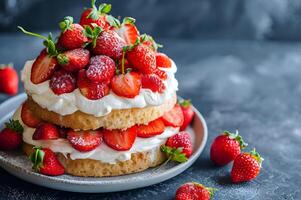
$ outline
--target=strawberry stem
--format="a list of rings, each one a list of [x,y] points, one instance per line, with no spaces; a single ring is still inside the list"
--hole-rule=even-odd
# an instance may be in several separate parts
[[[264,158],[262,158],[258,152],[257,153],[255,148],[252,148],[254,149],[250,152],[250,156],[251,154],[258,162],[261,168],[262,165],[263,160],[264,162]]]
[[[10,119],[9,122],[5,123],[6,128],[8,128],[20,134],[22,134],[24,130],[23,126],[20,124],[19,120],[16,120]]]
[[[185,100],[184,98],[184,100],[180,101],[180,105],[184,108],[188,108],[191,104],[191,100],[189,99]]]
[[[244,141],[241,135],[240,136],[238,131],[237,129],[235,133],[232,133],[228,131],[224,131],[225,136],[226,135],[231,139],[233,139],[239,142],[240,148],[243,149],[248,146],[248,144],[244,142]]]
[[[43,165],[43,161],[45,153],[41,148],[42,147],[33,147],[34,151],[33,152],[29,157],[30,160],[33,164],[33,168],[35,171],[39,171],[40,169]]]
[[[23,28],[24,27],[18,26],[19,29],[24,33],[28,35],[34,36],[44,40],[48,40],[48,38],[39,34],[31,32],[28,31]]]

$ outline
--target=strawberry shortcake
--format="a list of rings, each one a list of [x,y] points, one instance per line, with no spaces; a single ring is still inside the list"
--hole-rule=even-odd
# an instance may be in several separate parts
[[[177,68],[174,62],[165,54],[158,51],[161,45],[157,44],[151,36],[139,33],[133,18],[125,17],[121,22],[110,14],[111,4],[102,4],[97,8],[92,0],[92,7],[85,9],[81,16],[79,23],[74,22],[72,17],[66,17],[59,24],[61,32],[56,41],[51,34],[47,37],[31,32],[19,27],[25,34],[38,37],[44,40],[45,47],[35,59],[26,62],[22,74],[22,79],[28,98],[13,115],[13,122],[22,127],[23,151],[29,156],[35,170],[46,175],[60,175],[65,173],[77,176],[89,176],[94,177],[122,175],[140,171],[157,166],[168,159],[184,163],[192,153],[192,141],[185,129],[191,121],[193,116],[193,110],[186,116],[189,102],[185,101],[185,106],[180,105],[177,101],[176,92],[179,86],[175,76]]]

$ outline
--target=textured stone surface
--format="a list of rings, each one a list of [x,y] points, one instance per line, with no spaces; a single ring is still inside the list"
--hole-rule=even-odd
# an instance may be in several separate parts
[[[176,188],[187,181],[198,181],[208,186],[215,187],[219,189],[214,199],[274,199],[301,199],[301,193],[299,189],[301,182],[301,123],[301,86],[300,82],[301,72],[301,44],[295,43],[264,43],[245,41],[212,41],[168,40],[160,40],[165,46],[164,51],[174,59],[178,66],[177,77],[180,83],[180,95],[187,98],[191,98],[194,104],[206,118],[209,130],[209,138],[205,150],[193,166],[179,176],[159,184],[145,188],[123,192],[107,194],[77,194],[52,190],[33,185],[19,180],[0,169],[0,198],[7,199],[134,199],[173,199]],[[261,173],[255,181],[238,185],[231,184],[229,180],[229,173],[231,169],[231,165],[221,168],[214,167],[209,160],[209,149],[211,141],[220,131],[226,129],[233,130],[238,129],[249,144],[249,149],[255,146],[265,159]],[[17,69],[21,68],[26,59],[33,58],[41,47],[39,41],[26,37],[2,36],[0,38],[0,54],[1,62],[14,62]],[[1,102],[9,97],[0,95]]]

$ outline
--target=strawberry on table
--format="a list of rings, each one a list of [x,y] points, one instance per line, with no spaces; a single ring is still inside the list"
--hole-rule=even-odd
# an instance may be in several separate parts
[[[166,87],[165,86],[163,82],[160,78],[160,77],[155,74],[145,74],[143,75],[142,76],[142,88],[146,88],[152,90],[154,92],[163,93]]]
[[[62,32],[59,38],[58,42],[59,46],[60,46],[66,49],[74,49],[84,47],[85,43],[88,42],[88,39],[84,33],[84,28],[79,24],[73,23],[73,17],[69,16],[66,16],[63,21],[59,23],[60,28]]]
[[[166,141],[166,144],[160,149],[165,153],[166,153],[169,158],[170,159],[179,162],[185,162],[191,156],[193,149],[191,138],[188,132],[182,131],[171,137]]]
[[[32,137],[33,140],[51,140],[58,139],[59,137],[59,133],[58,129],[55,125],[48,123],[40,123],[36,129]]]
[[[93,45],[92,50],[93,53],[97,55],[105,55],[110,57],[114,59],[118,59],[121,58],[122,54],[123,48],[125,45],[125,43],[123,39],[115,32],[111,30],[105,30],[101,32],[97,38],[96,41],[95,45]]]
[[[114,75],[115,75],[115,62],[110,57],[102,55],[97,55],[99,56],[95,56],[90,59],[90,63],[88,67],[87,66],[86,74],[87,78],[91,80],[92,81],[101,82],[105,82],[109,83]]]
[[[214,188],[205,187],[204,185],[194,182],[189,182],[182,185],[182,186],[177,189],[176,193],[175,200],[210,200],[211,197],[213,197],[214,193],[217,190]]]
[[[118,151],[125,151],[131,149],[135,141],[137,134],[137,130],[135,126],[122,131],[123,130],[103,130],[103,134],[105,143],[112,148]]]
[[[105,96],[109,93],[109,87],[107,83],[98,82],[94,82],[87,78],[86,72],[87,71],[83,69],[78,72],[78,74],[77,85],[83,95],[87,98],[92,100],[96,100],[101,98]]]
[[[13,95],[17,94],[18,90],[18,84],[19,80],[18,79],[18,75],[16,71],[11,64],[7,64],[9,65],[0,65],[0,92],[3,92],[9,95]]]
[[[164,116],[163,114],[162,119],[165,125],[168,126],[179,127],[183,125],[184,120],[184,116],[181,108],[179,104],[177,104],[169,111],[164,113]]]
[[[94,150],[97,147],[102,143],[102,133],[99,131],[79,131],[69,130],[67,133],[67,138],[70,143],[73,147],[75,149],[81,152],[85,152]]]
[[[74,75],[70,72],[68,72],[64,70],[55,71],[49,83],[49,85],[53,92],[58,95],[65,93],[69,93],[73,91],[76,87],[76,79]]]
[[[29,108],[28,103],[27,101],[23,103],[21,111],[21,118],[24,124],[32,128],[35,128],[43,121],[41,120],[35,116],[31,110]]]
[[[246,153],[242,153],[235,158],[231,172],[231,178],[233,183],[237,183],[244,182],[252,180],[256,178],[260,172],[261,167],[263,160],[263,158],[258,154],[254,148],[251,152]]]
[[[30,160],[33,164],[33,169],[36,171],[41,173],[42,174],[52,176],[56,176],[64,174],[65,171],[64,168],[57,158],[55,153],[49,149],[47,148],[34,147],[34,151],[30,156],[29,158]]]
[[[95,24],[103,29],[108,29],[110,28],[110,24],[107,21],[107,13],[109,13],[111,9],[111,4],[106,4],[104,3],[99,5],[99,9],[98,10],[95,4],[95,0],[91,0],[91,8],[89,8],[85,9],[81,16],[80,20],[80,24],[83,26],[89,26],[92,28],[94,28],[93,24]]]
[[[79,48],[77,49],[69,50],[62,53],[57,56],[57,60],[60,65],[67,71],[74,72],[84,68],[87,64],[88,65],[90,57],[90,53],[87,49]]]
[[[170,59],[166,54],[157,52],[156,55],[156,66],[162,68],[170,68],[172,65],[172,63]]]
[[[144,138],[153,137],[151,136],[159,135],[163,133],[165,129],[165,126],[162,120],[161,119],[157,119],[155,120],[150,122],[146,125],[138,125],[137,128],[137,136],[140,137]]]
[[[190,100],[184,100],[180,102],[180,105],[183,113],[184,119],[184,121],[181,127],[180,126],[180,131],[182,131],[186,129],[189,125],[191,122],[193,118],[195,113],[194,112],[192,108]]]
[[[242,149],[244,149],[247,145],[239,134],[237,130],[236,133],[232,133],[228,131],[224,131],[224,133],[215,138],[211,146],[210,153],[210,157],[213,162],[217,165],[222,166],[227,164],[232,161],[240,154]]]
[[[44,44],[46,48],[40,52],[39,56],[37,57],[32,66],[31,73],[31,82],[35,84],[38,84],[50,79],[50,78],[56,69],[57,67],[57,62],[56,57],[58,54],[58,50],[57,52],[56,46],[52,38],[52,34],[50,32],[48,37],[43,36],[32,32],[27,31],[21,27],[19,26],[17,27],[24,33],[33,36],[37,37],[44,40],[43,44]]]
[[[118,33],[118,35],[124,40],[126,45],[131,45],[135,44],[135,43],[139,37],[139,32],[134,24],[135,23],[135,19],[130,17],[125,17],[121,25],[113,29]]]
[[[0,149],[3,150],[13,150],[19,147],[22,143],[22,134],[24,130],[22,126],[19,122],[18,120],[11,120],[7,123],[5,123],[5,127],[0,133]]]

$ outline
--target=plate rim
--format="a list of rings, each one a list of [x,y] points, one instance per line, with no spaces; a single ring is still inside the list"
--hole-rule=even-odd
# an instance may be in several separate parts
[[[191,166],[198,158],[203,151],[206,145],[208,137],[208,128],[205,120],[202,114],[192,105],[192,107],[199,119],[203,127],[203,137],[200,145],[195,149],[195,153],[191,156],[188,163],[184,163],[178,164],[167,170],[161,173],[155,173],[147,182],[143,179],[139,179],[138,176],[127,178],[134,179],[130,186],[124,187],[121,189],[117,186],[115,190],[110,189],[106,188],[88,188],[91,187],[107,186],[106,183],[109,183],[114,185],[120,185],[124,184],[124,179],[110,180],[86,180],[62,179],[58,180],[54,177],[46,176],[15,165],[12,163],[5,160],[5,157],[0,156],[0,164],[3,169],[9,173],[25,181],[38,185],[54,189],[72,192],[95,193],[111,192],[122,191],[141,188],[160,183],[176,176],[180,174]],[[0,104],[0,110],[10,110],[10,112],[5,112],[8,113],[0,118],[2,118],[8,115],[13,110],[9,106],[11,103],[25,99],[27,95],[24,93],[20,94],[8,99]],[[40,183],[42,179],[47,179],[47,183],[41,185]],[[64,189],[55,185],[58,184],[63,184],[65,185]],[[82,190],[75,189],[71,187],[82,187]],[[20,173],[20,169],[23,173]],[[135,174],[139,175],[139,172]],[[93,176],[91,179],[95,179]]]

